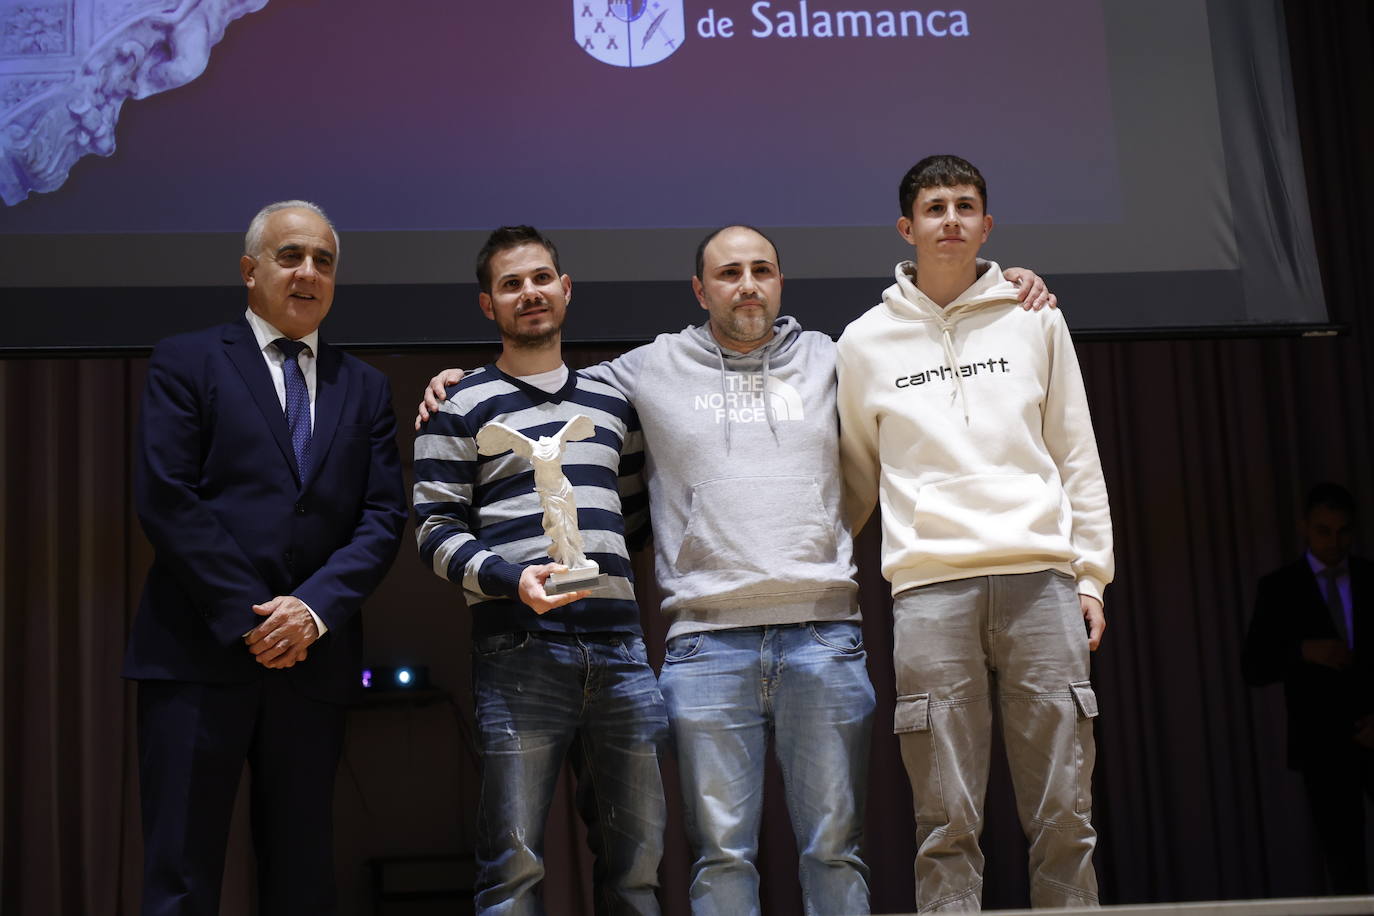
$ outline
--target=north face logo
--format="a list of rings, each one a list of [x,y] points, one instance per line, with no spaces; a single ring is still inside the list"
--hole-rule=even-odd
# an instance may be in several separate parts
[[[765,400],[763,375],[759,374],[745,374],[731,373],[726,376],[726,390],[693,395],[693,410],[710,412],[716,424],[725,422],[736,423],[767,422],[769,408],[777,422],[804,420],[804,409],[800,393],[791,385],[770,376],[767,385],[767,396]]]

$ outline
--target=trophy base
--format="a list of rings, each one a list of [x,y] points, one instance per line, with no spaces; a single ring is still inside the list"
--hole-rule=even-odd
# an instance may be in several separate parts
[[[544,582],[544,592],[551,596],[586,590],[590,591],[594,594],[603,593],[609,589],[609,575],[599,573],[599,567],[593,566],[574,568],[562,573],[552,573]]]

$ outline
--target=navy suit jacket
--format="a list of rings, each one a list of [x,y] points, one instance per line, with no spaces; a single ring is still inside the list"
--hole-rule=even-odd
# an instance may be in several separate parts
[[[1349,558],[1355,652],[1351,668],[1340,671],[1307,662],[1301,658],[1301,643],[1308,639],[1337,639],[1338,634],[1317,581],[1305,557],[1262,578],[1258,586],[1255,611],[1248,631],[1242,660],[1245,679],[1255,687],[1283,681],[1287,711],[1288,763],[1294,769],[1304,769],[1354,747],[1355,720],[1374,711],[1374,563],[1358,557]]]
[[[135,503],[143,528],[155,552],[127,649],[123,674],[129,678],[237,684],[270,675],[287,676],[302,693],[325,701],[347,702],[357,688],[362,646],[360,604],[383,578],[395,556],[406,512],[389,385],[382,373],[321,341],[316,364],[315,420],[308,468],[301,482],[284,415],[262,354],[245,318],[235,323],[165,339],[153,351],[141,409],[135,470]],[[242,637],[264,619],[250,609],[278,595],[293,595],[309,604],[329,629],[309,650],[307,659],[282,672],[258,665]]]

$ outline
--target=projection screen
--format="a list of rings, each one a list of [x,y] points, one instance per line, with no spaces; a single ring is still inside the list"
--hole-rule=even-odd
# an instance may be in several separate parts
[[[7,320],[2,352],[140,350],[169,333],[230,319],[244,308],[236,265],[247,220],[266,201],[300,197],[322,204],[341,229],[340,288],[327,330],[337,344],[397,348],[495,339],[478,310],[471,262],[488,229],[501,224],[534,223],[557,240],[576,289],[565,340],[635,341],[702,320],[688,284],[696,242],[709,227],[740,221],[761,227],[777,240],[787,281],[783,310],[832,334],[876,301],[897,260],[911,255],[894,230],[897,180],[927,153],[959,153],[984,171],[995,228],[983,254],[1006,266],[1028,266],[1048,277],[1077,333],[1306,327],[1327,322],[1311,235],[1279,2],[1203,0],[919,0],[552,0],[494,3],[243,0],[72,0],[0,9],[0,282]]]

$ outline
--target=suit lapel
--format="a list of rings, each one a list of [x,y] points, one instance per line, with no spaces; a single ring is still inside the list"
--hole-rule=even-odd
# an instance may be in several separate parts
[[[1292,625],[1303,638],[1328,637],[1335,638],[1337,634],[1319,583],[1305,555],[1294,563],[1291,568],[1295,618]]]
[[[348,373],[337,350],[320,339],[316,365],[315,419],[311,442],[310,467],[308,482],[314,480],[333,441],[342,411],[348,395]]]
[[[1352,635],[1357,649],[1363,648],[1374,650],[1374,622],[1374,583],[1374,566],[1362,558],[1352,556],[1348,559],[1350,574],[1352,619],[1354,632]]]
[[[1295,565],[1295,571],[1297,578],[1301,581],[1307,604],[1314,614],[1319,611],[1324,620],[1327,616],[1327,610],[1326,601],[1317,578],[1305,554]]]
[[[298,485],[300,477],[283,411],[262,353],[246,320],[241,320],[227,327],[224,339],[227,354],[241,376],[254,402],[263,415],[265,421],[283,456],[295,475]]]

